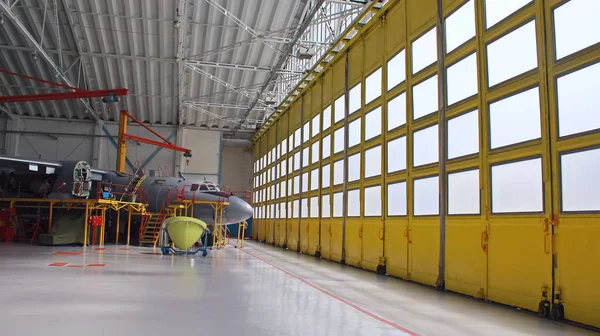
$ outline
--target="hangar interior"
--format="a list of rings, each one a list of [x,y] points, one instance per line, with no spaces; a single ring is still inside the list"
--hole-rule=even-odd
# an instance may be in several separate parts
[[[600,7],[598,0],[124,0],[0,0],[0,285],[0,322],[10,336],[39,333],[100,335],[186,333],[272,335],[597,335],[600,330],[600,244],[600,105],[594,96],[600,85],[600,34],[595,19]]]

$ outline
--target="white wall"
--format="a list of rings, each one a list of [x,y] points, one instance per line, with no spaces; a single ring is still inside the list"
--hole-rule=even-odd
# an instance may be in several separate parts
[[[185,160],[181,155],[179,162],[181,170],[185,177],[190,178],[205,178],[215,183],[219,183],[219,164],[221,159],[220,155],[221,139],[221,132],[213,131],[208,131],[192,129],[183,129],[180,135],[180,140],[179,145],[192,151],[192,157],[187,166]]]
[[[15,150],[17,156],[28,158],[35,158],[45,160],[84,160],[88,162],[93,162],[93,153],[94,139],[87,136],[94,133],[94,124],[87,122],[72,122],[52,120],[28,119],[22,118],[17,130],[34,133],[19,134]],[[81,136],[65,136],[43,135],[44,132],[67,133],[78,134]]]
[[[14,121],[0,118],[0,153],[35,159],[39,158],[49,160],[84,160],[90,163],[93,167],[106,170],[114,170],[116,165],[116,149],[100,126],[94,122],[88,121],[47,120],[28,118],[19,118]],[[182,153],[144,144],[139,144],[129,141],[127,148],[127,157],[133,165],[141,165],[158,149],[157,155],[145,166],[146,174],[151,170],[156,170],[157,175],[169,174],[176,177],[180,164],[182,173],[189,178],[205,177],[214,182],[218,182],[221,140],[221,132],[195,129],[184,129],[178,133],[175,126],[155,126],[151,128],[165,138],[172,136],[170,140],[179,146],[191,149],[193,156],[187,166]],[[127,129],[128,134],[161,141],[158,137],[141,127],[130,123]],[[116,143],[118,132],[118,123],[105,123],[107,129],[113,136]],[[5,129],[24,131],[17,134],[2,134]],[[48,134],[44,135],[40,133],[58,133],[64,135]],[[132,172],[131,168],[126,164],[127,171]]]
[[[246,152],[244,147],[234,146],[225,146],[223,150],[222,161],[222,185],[229,187],[236,195],[247,190],[252,190],[253,168],[252,152]]]

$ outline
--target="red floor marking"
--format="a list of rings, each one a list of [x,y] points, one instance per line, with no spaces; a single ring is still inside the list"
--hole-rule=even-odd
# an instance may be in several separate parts
[[[103,267],[107,264],[88,264],[85,266],[99,267]]]
[[[396,324],[390,321],[376,315],[348,301],[325,290],[296,275],[293,274],[271,263],[266,260],[251,253],[245,250],[241,249],[239,250],[256,258],[290,276],[297,279],[311,287],[351,307],[367,315],[398,330],[400,330],[413,336],[421,336],[418,333],[411,331]]]
[[[81,265],[68,265],[65,267],[70,268],[82,268],[85,266]]]
[[[56,251],[58,252],[53,252],[53,254],[64,255],[79,255],[83,254],[83,252],[71,251]]]
[[[98,251],[102,251],[106,249],[107,248],[97,248],[94,250]]]
[[[68,264],[69,263],[63,262],[56,262],[48,265],[49,266],[64,266]]]

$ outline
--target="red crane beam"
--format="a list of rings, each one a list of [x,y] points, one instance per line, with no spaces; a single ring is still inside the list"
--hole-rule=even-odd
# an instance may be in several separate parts
[[[160,134],[153,130],[149,127],[145,125],[140,121],[134,117],[130,114],[129,114],[127,110],[123,110],[120,112],[141,126],[161,139],[165,142],[171,145],[173,145],[173,143],[167,139],[160,135]]]
[[[188,149],[176,146],[170,143],[164,143],[153,140],[132,135],[128,134],[122,134],[122,138],[125,140],[132,140],[164,148],[182,152],[186,153],[191,151]]]
[[[118,88],[120,89],[104,90],[78,90],[74,92],[65,92],[42,94],[11,96],[0,96],[0,103],[11,103],[33,101],[65,100],[68,99],[91,98],[96,98],[105,97],[110,95],[119,96],[126,96],[128,93],[128,89],[124,88]]]

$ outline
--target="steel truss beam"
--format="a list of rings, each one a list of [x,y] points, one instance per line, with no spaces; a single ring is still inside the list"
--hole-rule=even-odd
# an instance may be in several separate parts
[[[254,95],[244,89],[237,88],[231,84],[218,78],[207,72],[195,66],[190,64],[186,64],[187,67],[198,73],[203,75],[219,84],[224,86],[230,89],[239,94],[256,101],[256,103],[260,103],[264,106],[271,107],[264,100],[259,99],[259,95]]]
[[[271,43],[266,41],[250,27],[226,9],[219,4],[214,0],[204,0],[208,3],[228,18],[233,21],[238,25],[248,32],[252,36],[260,40],[264,44],[274,50],[277,54],[281,54],[281,51]]]
[[[175,22],[175,26],[177,34],[177,52],[176,60],[178,64],[177,68],[178,82],[178,98],[177,111],[178,115],[177,122],[178,126],[182,127],[185,121],[185,115],[183,111],[183,103],[185,92],[184,78],[186,69],[184,64],[179,61],[184,58],[185,42],[185,33],[187,25],[186,24],[186,10],[187,4],[186,0],[178,0],[176,9],[177,15],[177,21]]]
[[[190,101],[184,101],[184,104],[187,106],[208,107],[222,108],[231,109],[246,109],[250,106],[247,105],[231,104],[200,101],[194,101],[188,100]],[[264,111],[271,110],[265,107],[255,107],[254,110],[259,110]]]
[[[185,103],[184,101],[183,106],[184,106],[188,107],[194,110],[202,113],[217,119],[218,120],[225,120],[225,118],[218,114],[211,112],[200,107],[191,103]]]
[[[73,83],[67,78],[63,72],[54,62],[32,35],[25,26],[14,13],[9,5],[2,1],[0,1],[0,8],[5,14],[15,25],[27,39],[35,48],[38,54],[47,61],[49,65],[53,68],[61,79],[68,85],[74,87]],[[81,98],[79,99],[84,105],[86,109],[95,120],[100,120],[95,112],[85,99]]]
[[[96,58],[107,58],[123,60],[137,60],[150,62],[173,63],[178,62],[172,58],[147,57],[145,56],[123,55],[88,52],[74,52],[62,51],[63,55],[80,56]],[[271,68],[252,65],[227,63],[221,62],[200,61],[187,59],[183,59],[183,63],[207,67],[232,69],[241,70],[269,72]],[[0,45],[0,49],[20,51],[31,52],[36,49],[25,47]],[[299,71],[282,69],[280,73],[303,75],[305,72]],[[56,54],[60,51],[53,49],[45,49],[47,53]],[[73,36],[77,36],[73,32]],[[72,64],[69,68],[73,66]],[[78,44],[77,47],[79,49]]]
[[[274,78],[277,73],[285,63],[297,42],[303,34],[318,11],[326,0],[315,0],[311,9],[298,29],[295,33],[291,41],[285,45],[283,54],[281,54],[271,72],[256,96],[244,114],[240,121],[234,128],[235,131],[241,128],[242,124],[259,101],[259,97],[266,89]]]
[[[202,54],[198,54],[188,57],[188,59],[200,59],[227,51],[242,47],[256,42],[258,40],[270,38],[279,36],[294,32],[298,27],[287,27],[276,31],[266,32],[262,34],[257,37],[252,37],[249,39],[236,42],[232,44],[215,49],[207,51]]]
[[[320,7],[318,12],[312,19],[308,27],[294,47],[292,54],[300,56],[303,52],[313,56],[307,59],[296,57],[291,57],[287,59],[283,66],[284,69],[294,71],[304,71],[313,67],[316,63],[326,51],[333,47],[339,47],[333,45],[337,38],[356,17],[364,10],[365,6],[369,1],[327,1]],[[299,78],[294,78],[281,74],[278,79],[284,79],[272,89],[277,92],[276,96],[277,104],[285,103],[282,101],[299,82]],[[300,41],[311,41],[313,39],[321,43],[303,43]],[[303,89],[302,84],[299,89]],[[319,72],[318,68],[314,71]],[[308,80],[311,79],[309,75]],[[265,115],[262,117],[269,117]]]
[[[209,67],[230,69],[243,70],[263,72],[270,72],[272,68],[257,66],[236,64],[217,62],[213,62],[190,60],[184,60],[184,63],[189,64],[196,66],[200,66]],[[302,75],[305,73],[301,71],[287,70],[283,69],[277,72],[280,73],[288,73]]]

